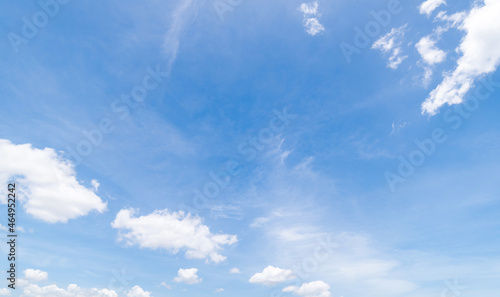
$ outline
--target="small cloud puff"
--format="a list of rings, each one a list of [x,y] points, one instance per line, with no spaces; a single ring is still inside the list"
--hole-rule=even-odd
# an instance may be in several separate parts
[[[407,57],[402,55],[401,41],[406,33],[407,24],[398,28],[394,28],[388,33],[380,38],[372,44],[372,49],[378,49],[384,53],[391,53],[387,66],[392,69],[397,69],[398,67]]]
[[[295,276],[292,271],[293,270],[287,269],[283,269],[278,267],[268,266],[261,273],[257,273],[252,276],[249,281],[251,283],[258,284],[262,284],[268,286],[273,286],[279,283],[281,283],[292,279],[296,277]]]
[[[178,276],[174,278],[174,281],[179,283],[194,284],[199,283],[203,280],[197,275],[198,269],[194,268],[190,268],[192,269],[179,269],[178,272]]]
[[[303,24],[305,29],[308,34],[314,36],[326,30],[316,17],[319,16],[318,9],[318,1],[308,3],[302,3],[298,9],[303,13]]]
[[[300,287],[294,286],[290,286],[286,287],[281,291],[286,292],[291,292],[297,295],[305,297],[330,297],[331,293],[329,292],[330,286],[326,283],[322,281],[312,281],[314,282],[304,283]]]

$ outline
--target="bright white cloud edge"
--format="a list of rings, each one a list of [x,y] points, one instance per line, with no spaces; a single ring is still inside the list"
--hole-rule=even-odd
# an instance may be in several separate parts
[[[288,269],[284,269],[277,267],[272,266],[268,266],[260,273],[255,274],[250,278],[249,282],[255,284],[262,284],[268,286],[273,286],[279,283],[281,283],[295,278],[295,276],[292,271],[293,270]]]
[[[159,249],[165,249],[175,254],[182,250],[186,250],[185,254],[186,258],[195,259],[206,259],[218,264],[227,258],[219,254],[225,245],[231,245],[237,242],[237,236],[226,234],[215,234],[211,233],[209,227],[202,224],[201,217],[186,214],[182,211],[176,212],[169,212],[167,209],[163,210],[157,210],[150,214],[143,216],[136,216],[138,211],[134,209],[122,209],[116,216],[115,220],[111,223],[112,227],[119,230],[119,240],[124,240],[130,245],[138,245],[142,248]]]
[[[422,113],[431,115],[435,115],[441,106],[448,104],[449,105],[462,103],[466,94],[473,87],[475,80],[486,74],[493,73],[497,68],[500,63],[500,34],[500,17],[500,1],[492,0],[485,0],[483,6],[478,6],[474,7],[465,19],[461,27],[466,33],[459,47],[459,49],[462,55],[457,62],[457,67],[450,73],[445,73],[443,81],[431,92],[429,96],[422,105]]]
[[[64,158],[51,148],[38,149],[29,144],[16,145],[5,139],[0,139],[0,184],[7,185],[12,179],[16,179],[21,203],[27,213],[40,220],[50,223],[64,222],[86,215],[92,211],[104,212],[108,206],[94,192],[92,188],[88,188],[80,184],[77,180],[73,164]],[[6,204],[6,195],[2,195],[0,202]]]

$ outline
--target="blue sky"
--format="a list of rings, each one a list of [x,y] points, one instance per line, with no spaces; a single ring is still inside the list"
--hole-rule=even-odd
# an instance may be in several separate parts
[[[43,1],[2,2],[0,89],[0,181],[3,189],[11,179],[19,184],[18,226],[18,283],[15,291],[0,285],[0,296],[156,297],[161,296],[303,296],[307,297],[422,296],[497,296],[500,271],[498,152],[500,145],[499,99],[500,29],[498,1],[417,0],[413,1],[253,1],[243,0],[129,1]],[[7,257],[1,257],[0,266],[7,267]],[[0,208],[7,213],[4,197]],[[6,218],[0,228],[5,235]]]

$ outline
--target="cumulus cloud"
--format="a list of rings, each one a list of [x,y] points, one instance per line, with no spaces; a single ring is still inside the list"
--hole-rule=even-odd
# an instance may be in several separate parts
[[[46,281],[48,278],[48,274],[42,271],[33,269],[26,269],[24,272],[25,277],[22,279],[18,279],[18,283],[21,291],[20,297],[121,297],[152,297],[150,292],[144,290],[139,286],[135,286],[128,291],[124,291],[123,295],[118,293],[113,290],[93,288],[88,289],[79,287],[77,284],[71,284],[64,288],[59,287],[54,284],[43,286],[34,283],[32,282]],[[0,289],[0,296],[8,296],[7,292],[10,293],[4,289]]]
[[[23,271],[25,280],[33,282],[37,282],[44,281],[48,279],[48,273],[37,269],[38,270],[32,269],[27,269]]]
[[[446,1],[444,0],[426,0],[426,1],[422,3],[419,7],[419,10],[421,14],[425,14],[428,16],[437,8],[442,5],[446,5]]]
[[[214,293],[221,293],[225,290],[222,288],[218,288],[214,290]]]
[[[434,65],[440,63],[444,61],[446,57],[446,52],[436,47],[436,41],[429,36],[424,36],[426,37],[421,38],[419,42],[415,46],[417,50],[421,56],[424,62],[430,65]]]
[[[303,24],[305,29],[308,34],[313,36],[320,33],[324,31],[325,29],[318,19],[319,15],[318,8],[318,1],[308,3],[302,3],[298,9],[303,13]]]
[[[281,291],[286,292],[291,292],[297,295],[305,297],[330,297],[331,293],[329,292],[330,286],[326,283],[322,281],[312,281],[314,282],[304,283],[300,287],[294,286],[290,286],[286,287]]]
[[[7,184],[10,180],[15,178],[18,182],[18,190],[20,194],[20,200],[26,212],[36,218],[50,223],[65,222],[71,219],[86,215],[90,212],[95,210],[102,213],[108,205],[90,189],[83,186],[77,181],[75,171],[72,164],[50,148],[40,149],[35,148],[30,144],[15,145],[8,140],[0,139],[0,184]],[[6,195],[2,195],[0,202],[6,204]]]
[[[237,268],[236,267],[231,269],[230,268],[230,273],[233,274],[239,274],[242,272]]]
[[[5,288],[1,288],[3,289],[0,289],[0,296],[10,296],[11,294],[10,289]]]
[[[179,283],[194,284],[199,283],[203,280],[197,275],[198,269],[194,268],[190,268],[192,269],[180,269],[179,268],[177,277],[174,278],[174,281]]]
[[[115,291],[106,289],[84,289],[75,284],[70,284],[66,289],[60,288],[56,285],[50,285],[42,287],[35,284],[30,284],[24,287],[22,292],[21,297],[84,297],[117,297],[119,296]]]
[[[252,276],[249,281],[251,283],[258,284],[262,284],[268,286],[272,286],[295,278],[295,276],[292,271],[293,270],[287,269],[283,269],[278,267],[268,266],[261,273],[257,273]]]
[[[127,293],[127,297],[150,297],[152,293],[144,290],[140,287],[136,285]]]
[[[398,67],[407,57],[402,55],[401,41],[405,34],[407,25],[405,25],[398,28],[394,28],[388,33],[380,38],[372,44],[372,49],[377,49],[381,51],[385,54],[390,54],[387,66],[392,69],[397,69]]]
[[[119,240],[124,240],[130,245],[138,245],[142,248],[159,249],[164,249],[176,254],[180,250],[186,250],[185,255],[188,258],[203,259],[209,259],[215,263],[223,262],[227,257],[218,254],[224,245],[231,245],[237,242],[237,236],[226,234],[215,234],[211,233],[208,226],[202,224],[201,218],[197,216],[187,215],[182,211],[170,213],[167,209],[163,210],[157,210],[148,215],[135,217],[137,210],[131,209],[122,209],[111,224],[113,228],[119,229]]]
[[[456,68],[451,72],[445,73],[443,81],[432,91],[427,99],[422,105],[422,113],[432,115],[436,114],[439,108],[446,104],[450,105],[462,103],[467,92],[473,87],[475,80],[486,74],[494,72],[500,63],[500,35],[497,33],[500,32],[500,2],[495,0],[485,0],[484,5],[474,7],[466,17],[460,29],[464,30],[466,34],[462,40],[459,49],[462,55],[458,60]]]

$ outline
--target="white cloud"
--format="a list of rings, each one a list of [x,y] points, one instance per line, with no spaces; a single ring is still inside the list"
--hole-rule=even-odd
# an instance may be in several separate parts
[[[224,291],[224,289],[222,288],[217,288],[219,289],[215,289],[214,292],[215,293],[220,293]]]
[[[268,286],[272,286],[286,281],[295,278],[295,276],[292,271],[293,270],[278,268],[279,267],[267,266],[261,273],[257,273],[252,276],[249,281],[251,283],[258,284],[262,284]]]
[[[421,14],[425,14],[428,16],[437,8],[442,5],[446,5],[446,1],[444,0],[426,0],[426,1],[422,3],[419,7],[420,12]]]
[[[95,192],[97,192],[100,185],[100,183],[95,179],[94,178],[91,182],[92,187],[93,185],[94,191]]]
[[[232,274],[239,274],[242,272],[237,268],[236,267],[229,270],[231,271],[228,271]]]
[[[435,20],[438,20],[446,23],[446,27],[444,29],[446,30],[450,28],[456,28],[460,26],[464,20],[466,16],[466,12],[460,12],[449,15],[444,11],[442,11],[436,16]]]
[[[175,254],[182,249],[186,249],[185,256],[188,258],[200,259],[207,258],[216,264],[227,259],[218,253],[224,245],[231,245],[237,242],[237,235],[215,234],[211,233],[208,226],[202,224],[201,218],[197,216],[187,215],[182,211],[170,213],[167,209],[163,210],[157,210],[150,214],[145,216],[135,217],[137,211],[133,209],[122,209],[111,224],[113,228],[120,229],[119,236],[119,240],[126,240],[129,245],[138,245],[142,248],[161,249],[165,249]]]
[[[0,296],[10,296],[11,294],[10,289],[5,288],[1,288],[3,289],[0,289]]]
[[[127,297],[149,297],[151,296],[151,292],[145,291],[140,287],[136,285],[127,293]]]
[[[115,291],[106,289],[83,289],[79,287],[75,284],[70,284],[66,289],[60,288],[55,285],[50,285],[43,287],[34,284],[30,284],[23,288],[23,293],[22,291],[21,297],[83,297],[118,297],[118,295]],[[144,296],[148,297],[148,295]]]
[[[436,114],[439,108],[446,104],[450,105],[462,103],[467,92],[472,88],[475,80],[483,75],[494,72],[500,63],[500,34],[500,17],[500,1],[492,0],[485,0],[483,6],[473,8],[460,27],[466,34],[461,43],[459,49],[462,55],[457,62],[457,66],[454,71],[445,74],[443,80],[439,86],[434,89],[426,100],[422,105],[422,112],[432,115]]]
[[[119,295],[114,290],[93,288],[89,289],[81,288],[75,284],[68,285],[66,289],[58,287],[57,285],[53,284],[45,286],[40,286],[32,282],[46,281],[48,278],[48,273],[40,270],[30,269],[26,269],[24,272],[25,277],[22,279],[18,279],[19,290],[22,290],[20,297],[117,297],[121,296],[128,297],[152,297],[150,292],[144,290],[139,286],[136,285],[127,292],[124,291],[124,295]],[[4,289],[0,289],[0,296],[8,296],[8,290]]]
[[[265,217],[258,217],[260,218],[256,218],[250,225],[250,227],[261,227],[270,220],[269,218]]]
[[[16,145],[5,139],[0,139],[0,184],[6,184],[14,177],[18,182],[18,190],[20,194],[20,200],[27,213],[38,219],[51,223],[64,222],[85,215],[94,210],[102,213],[108,206],[92,190],[83,186],[77,181],[75,172],[72,164],[50,148],[41,149],[33,148],[31,144]],[[3,194],[0,203],[7,203]]]
[[[169,59],[167,72],[170,73],[174,62],[176,60],[180,43],[180,38],[188,24],[193,21],[197,14],[199,7],[199,1],[187,0],[181,0],[179,5],[173,12],[171,17],[171,21],[170,28],[166,34],[163,46],[164,53]]]
[[[423,75],[422,79],[422,83],[425,88],[427,88],[429,85],[432,79],[433,74],[433,70],[429,67],[425,67],[424,75]]]
[[[320,33],[324,31],[325,29],[322,25],[317,18],[308,18],[303,21],[305,29],[308,34],[313,36]]]
[[[37,269],[38,270],[32,269],[27,269],[23,271],[25,280],[33,282],[37,282],[44,281],[48,279],[48,273]]]
[[[319,6],[317,1],[309,3],[302,3],[299,8],[299,11],[303,12],[306,15],[317,15],[318,13],[318,6]]]
[[[316,16],[319,16],[318,7],[318,1],[308,3],[302,3],[298,9],[303,13],[303,24],[307,33],[313,36],[325,31],[325,29]]]
[[[305,297],[330,297],[331,293],[329,292],[330,286],[326,283],[322,281],[312,281],[314,282],[304,283],[300,287],[294,286],[290,286],[286,287],[281,291],[286,292],[291,292],[297,295]]]
[[[380,38],[372,44],[372,49],[377,49],[381,51],[386,54],[390,52],[389,60],[387,66],[392,69],[397,69],[398,67],[407,57],[402,55],[401,40],[404,36],[406,30],[407,24],[398,28],[394,28],[388,33]]]
[[[172,289],[172,286],[166,283],[167,282],[162,282],[161,281],[160,286],[168,289]]]
[[[419,42],[415,46],[425,63],[429,65],[434,65],[443,62],[446,58],[446,53],[442,50],[436,47],[436,41],[429,36],[424,36],[426,37],[421,38]]]
[[[198,269],[194,268],[190,268],[192,269],[179,269],[178,272],[178,276],[174,278],[175,283],[176,282],[180,282],[188,284],[194,284],[199,283],[203,280],[197,275]]]
[[[392,124],[392,130],[390,134],[391,135],[392,135],[400,130],[405,128],[408,124],[408,122],[404,121],[406,122],[402,122],[398,123],[394,122]]]

